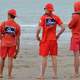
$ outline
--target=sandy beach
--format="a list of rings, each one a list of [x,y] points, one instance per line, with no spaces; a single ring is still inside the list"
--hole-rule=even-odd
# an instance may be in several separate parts
[[[50,2],[54,4],[55,8],[55,12],[59,15],[64,23],[68,23],[68,22],[70,19],[73,12],[73,2],[76,0],[1,0],[0,5],[0,22],[6,20],[6,14],[8,9],[15,8],[17,11],[18,18],[17,21],[18,22],[22,25],[26,25],[25,26],[21,26],[21,32],[22,30],[21,37],[21,47],[20,52],[17,58],[17,59],[14,60],[14,64],[13,73],[14,78],[11,80],[39,80],[40,68],[40,58],[38,54],[38,50],[39,46],[38,47],[39,42],[36,41],[35,36],[35,26],[33,26],[33,24],[37,24],[39,20],[39,17],[45,12],[43,11],[44,5],[45,3],[50,1]],[[70,39],[71,35],[67,27],[65,32],[58,41],[59,46],[58,59],[58,79],[56,80],[80,80],[80,77],[76,79],[70,77],[72,76],[74,72],[73,61],[73,54],[69,50]],[[48,58],[48,65],[45,77],[46,79],[44,80],[54,80],[56,79],[52,79],[52,69],[51,60],[52,59]],[[4,73],[3,79],[0,79],[1,80],[8,80],[7,75],[7,66],[8,60],[6,60],[5,68]],[[65,14],[66,12],[66,16]],[[28,26],[29,25],[31,26]]]
[[[40,57],[38,55],[38,45],[39,43],[35,40],[35,36],[34,32],[35,34],[34,30],[35,32],[35,27],[32,28],[32,30],[29,28],[27,28],[23,27],[22,32],[23,30],[21,38],[21,49],[19,54],[16,60],[14,60],[14,67],[13,74],[14,78],[11,80],[39,80],[38,77],[39,79],[40,69]],[[58,79],[56,80],[80,80],[80,76],[78,79],[71,78],[71,75],[74,73],[73,68],[73,56],[71,52],[69,50],[69,42],[70,42],[69,40],[70,34],[69,32],[65,32],[58,41],[59,45],[59,49],[58,62]],[[45,77],[46,79],[44,80],[55,80],[53,79],[52,78],[52,71],[51,60],[52,59],[48,58],[48,65]],[[7,75],[7,61],[6,59],[6,64],[5,64],[6,66],[4,72],[4,78],[0,80],[8,80]],[[24,31],[28,30],[32,32],[29,33],[28,31],[26,32],[23,31],[26,30]],[[33,33],[32,31],[33,29]]]

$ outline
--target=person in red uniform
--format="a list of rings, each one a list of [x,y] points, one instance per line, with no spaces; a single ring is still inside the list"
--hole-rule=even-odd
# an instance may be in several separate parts
[[[47,59],[48,55],[50,55],[52,60],[53,72],[53,78],[56,78],[57,76],[57,61],[58,49],[57,40],[64,31],[65,29],[63,23],[59,17],[60,16],[58,16],[53,13],[54,11],[54,9],[53,4],[49,3],[47,3],[44,8],[44,10],[45,12],[43,16],[42,15],[39,22],[39,26],[37,27],[36,36],[37,39],[40,43],[39,51],[39,55],[40,55],[42,59],[41,72],[41,78],[40,76],[41,80],[44,80],[45,71],[47,66]],[[56,35],[56,30],[58,24],[61,28],[60,32]],[[42,39],[40,38],[40,34],[39,36],[41,29],[42,31]]]
[[[80,62],[79,58],[80,52],[80,1],[78,1],[74,3],[74,14],[73,12],[72,17],[68,25],[71,30],[72,35],[71,39],[70,50],[73,51],[74,55],[74,63],[75,73],[75,77],[79,76],[79,66]]]
[[[3,70],[6,57],[8,56],[8,62],[9,60],[8,67],[8,77],[11,78],[12,78],[12,73],[13,63],[13,59],[15,56],[15,59],[19,51],[20,37],[20,28],[19,23],[18,25],[15,21],[16,15],[16,10],[14,9],[10,9],[8,12],[8,19],[6,21],[2,22],[2,24],[0,26],[0,31],[1,43],[0,58],[0,77],[4,76],[3,75]]]

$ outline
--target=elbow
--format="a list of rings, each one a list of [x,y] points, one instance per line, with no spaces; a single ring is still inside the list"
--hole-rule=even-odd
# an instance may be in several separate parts
[[[71,29],[73,28],[69,26],[69,29]]]
[[[62,29],[63,33],[65,30],[64,26]]]
[[[69,29],[72,29],[72,25],[70,24],[68,25]]]
[[[65,28],[62,29],[65,31]]]

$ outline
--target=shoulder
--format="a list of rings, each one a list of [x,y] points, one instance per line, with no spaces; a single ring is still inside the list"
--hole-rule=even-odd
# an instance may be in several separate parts
[[[43,23],[45,20],[45,15],[44,15],[40,16],[40,18],[39,23]]]
[[[19,27],[20,27],[20,24],[16,23],[16,26]]]
[[[15,23],[16,28],[19,32],[21,30],[21,26],[17,23]]]
[[[42,20],[44,20],[46,16],[44,13],[40,18]]]
[[[60,17],[58,15],[54,14],[53,13],[53,18],[54,16],[55,20],[60,20]]]
[[[3,26],[7,23],[4,21],[0,23],[0,26]]]
[[[80,18],[80,14],[77,14],[73,13],[72,16],[72,18],[76,19]]]

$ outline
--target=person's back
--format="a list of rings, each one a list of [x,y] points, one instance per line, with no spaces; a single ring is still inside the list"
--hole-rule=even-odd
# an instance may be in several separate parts
[[[19,51],[20,39],[20,26],[15,22],[16,14],[16,10],[14,9],[12,9],[8,11],[8,19],[6,21],[2,22],[2,24],[0,26],[0,38],[1,42],[0,47],[0,59],[1,57],[0,61],[1,59],[0,63],[1,61],[0,66],[0,78],[4,77],[3,76],[3,70],[6,57],[8,56],[9,61],[8,66],[8,77],[11,78],[12,78],[12,73],[13,63],[13,59],[16,58],[17,55]]]
[[[41,25],[43,30],[42,39],[43,41],[48,40],[56,40],[56,31],[57,25],[63,24],[62,23],[62,22],[58,16],[53,13],[51,15],[45,14],[41,17],[42,22],[44,20],[46,20],[42,23],[41,21],[40,25]]]
[[[20,27],[15,21],[11,20],[8,20],[4,22],[3,22],[1,26],[2,38],[2,46],[8,46],[8,47],[12,46],[16,46],[16,39],[20,34],[19,30],[20,32]]]
[[[54,12],[54,9],[53,4],[49,3],[47,3],[44,8],[45,14],[42,16],[41,17],[39,23],[39,25],[37,29],[36,37],[39,42],[40,40],[39,49],[39,55],[40,55],[42,59],[41,76],[40,75],[41,80],[44,80],[45,71],[47,64],[47,57],[50,56],[51,56],[53,69],[53,75],[54,73],[53,78],[57,78],[57,58],[58,52],[57,53],[58,49],[57,45],[58,47],[57,40],[64,31],[65,30],[63,24],[62,20],[52,12]],[[60,32],[56,35],[56,28],[58,24],[61,28]],[[39,35],[42,28],[42,38],[41,40]]]

